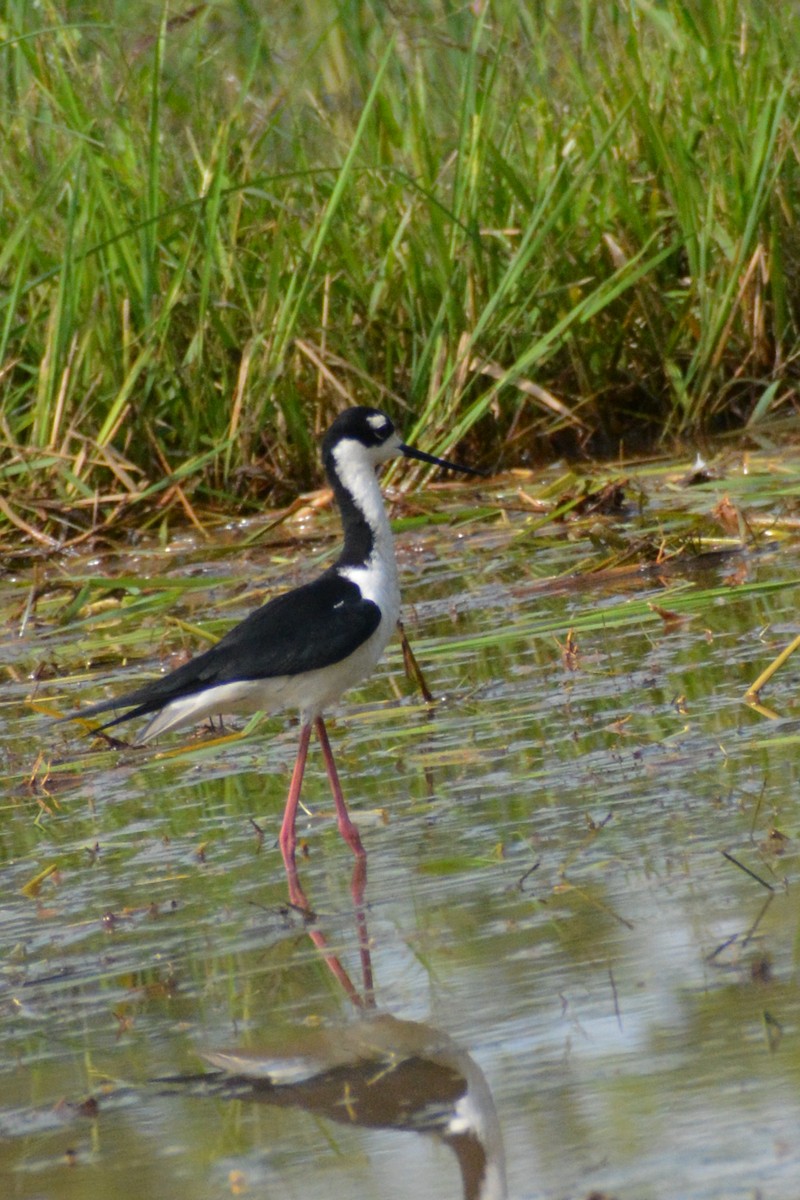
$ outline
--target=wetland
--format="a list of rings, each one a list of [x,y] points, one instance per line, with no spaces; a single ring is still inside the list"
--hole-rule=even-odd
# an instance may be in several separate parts
[[[6,777],[0,843],[4,901],[0,914],[0,1171],[7,1197],[179,1196],[394,1197],[469,1195],[469,1171],[440,1119],[465,1089],[477,1096],[494,1173],[516,1198],[612,1196],[621,1199],[797,1197],[799,1096],[797,688],[800,659],[789,658],[748,704],[751,685],[797,634],[800,454],[728,446],[703,462],[655,460],[580,473],[561,467],[408,493],[391,492],[408,637],[435,703],[425,703],[396,642],[370,681],[344,698],[330,725],[344,790],[368,852],[364,880],[335,829],[321,757],[313,748],[306,777],[298,870],[307,908],[291,904],[276,838],[297,736],[289,716],[174,736],[142,751],[93,739],[50,718],[127,686],[205,645],[275,590],[299,583],[334,554],[339,526],[319,495],[285,518],[225,524],[156,541],[8,559],[0,590],[4,628],[0,747]],[[389,1074],[399,1094],[408,1067],[417,1091],[393,1110],[368,1108],[378,1078]],[[280,1065],[292,1095],[264,1085]]]

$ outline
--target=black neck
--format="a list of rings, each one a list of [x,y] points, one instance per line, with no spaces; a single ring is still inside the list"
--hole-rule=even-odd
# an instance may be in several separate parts
[[[334,497],[339,508],[343,527],[344,544],[336,563],[336,567],[362,566],[368,561],[374,547],[374,537],[372,529],[350,492],[341,482],[331,455],[324,464],[327,477],[334,493]]]

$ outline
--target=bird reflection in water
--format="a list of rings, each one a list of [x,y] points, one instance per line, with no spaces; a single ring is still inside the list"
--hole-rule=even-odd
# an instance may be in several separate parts
[[[324,1028],[301,1027],[258,1050],[213,1051],[203,1055],[216,1071],[158,1081],[188,1085],[193,1093],[245,1100],[281,1107],[297,1107],[340,1123],[372,1129],[394,1129],[436,1136],[454,1151],[460,1169],[464,1200],[502,1200],[507,1196],[502,1138],[494,1102],[485,1077],[474,1059],[446,1033],[427,1024],[398,1019],[375,1008],[371,959],[363,897],[366,872],[364,859],[356,863],[352,882],[363,985],[360,992],[325,938],[307,901],[296,871],[288,873],[291,905],[303,914],[308,934],[360,1015],[353,1021]]]

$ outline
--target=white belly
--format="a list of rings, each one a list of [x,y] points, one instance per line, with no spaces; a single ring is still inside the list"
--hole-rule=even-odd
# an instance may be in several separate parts
[[[306,673],[227,683],[172,701],[154,716],[139,736],[136,744],[141,745],[166,732],[199,722],[206,718],[230,713],[273,712],[286,708],[299,710],[303,723],[311,722],[348,689],[369,675],[379,660],[397,625],[397,609],[392,613],[385,613],[378,628],[354,653],[337,663]]]

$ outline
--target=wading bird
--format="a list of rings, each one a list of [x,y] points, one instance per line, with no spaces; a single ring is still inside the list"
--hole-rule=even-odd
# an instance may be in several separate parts
[[[399,622],[400,598],[392,534],[375,469],[397,454],[473,475],[482,473],[404,445],[386,413],[359,405],[339,414],[322,441],[322,462],[341,514],[345,542],[336,561],[316,579],[275,597],[234,627],[214,646],[168,674],[120,696],[69,713],[63,720],[89,717],[113,710],[126,710],[98,727],[102,731],[134,717],[152,716],[135,743],[139,746],[166,732],[219,714],[299,708],[301,723],[300,739],[278,842],[288,868],[294,866],[296,840],[295,821],[312,727],[317,731],[336,808],[339,832],[357,856],[365,854],[357,829],[348,815],[322,713],[348,689],[371,673]]]

